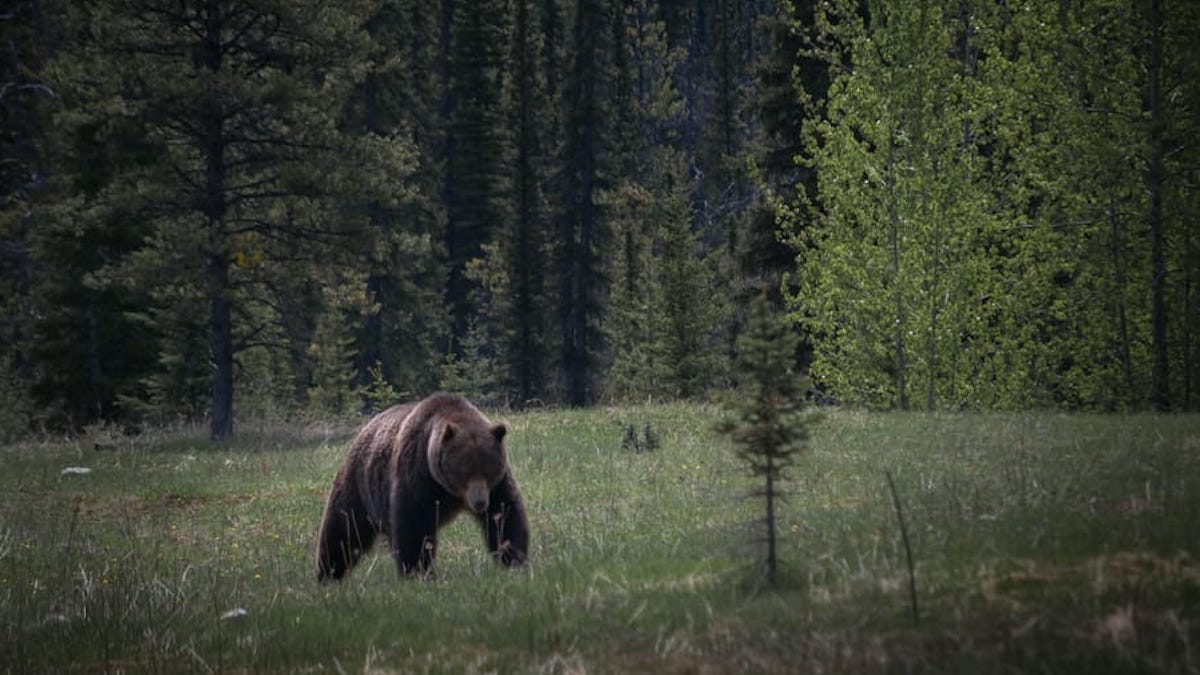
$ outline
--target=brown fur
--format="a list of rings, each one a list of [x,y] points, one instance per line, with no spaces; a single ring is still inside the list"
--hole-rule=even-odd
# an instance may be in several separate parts
[[[390,540],[390,551],[402,574],[431,571],[436,554],[437,531],[464,510],[471,511],[482,527],[488,551],[505,566],[521,565],[526,559],[528,548],[528,524],[519,489],[507,465],[503,443],[507,428],[502,424],[493,424],[463,397],[449,394],[436,394],[417,403],[397,405],[374,416],[356,436],[329,494],[317,542],[318,579],[341,579],[369,549],[380,532]]]

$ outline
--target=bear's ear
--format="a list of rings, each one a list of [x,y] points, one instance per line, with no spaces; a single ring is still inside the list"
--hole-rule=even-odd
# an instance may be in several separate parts
[[[499,423],[492,427],[492,433],[495,438],[497,442],[503,441],[507,431],[506,427],[503,423]]]
[[[447,422],[441,438],[442,443],[446,443],[450,441],[454,436],[456,432],[455,428],[451,423]]]

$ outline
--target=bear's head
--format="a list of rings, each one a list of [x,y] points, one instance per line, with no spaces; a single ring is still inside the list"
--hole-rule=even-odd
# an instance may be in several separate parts
[[[503,441],[506,434],[505,424],[492,424],[480,416],[463,419],[441,419],[434,426],[429,443],[428,464],[433,477],[443,488],[463,501],[465,505],[477,514],[485,514],[489,505],[489,496],[493,488],[503,480],[507,472],[507,466]]]

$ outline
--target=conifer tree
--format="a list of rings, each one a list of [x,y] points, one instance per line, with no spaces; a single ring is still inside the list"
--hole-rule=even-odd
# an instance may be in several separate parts
[[[321,290],[321,307],[317,314],[311,340],[307,346],[306,360],[310,374],[306,393],[308,410],[318,415],[341,414],[357,410],[361,403],[362,393],[355,383],[357,376],[355,368],[356,347],[353,328],[359,317],[368,307],[365,281],[356,274],[343,274],[329,279]]]
[[[665,321],[659,309],[663,306],[662,289],[659,283],[659,259],[654,254],[655,239],[652,224],[657,212],[653,195],[641,185],[629,181],[609,196],[612,202],[610,213],[614,230],[614,250],[610,260],[612,282],[609,321],[612,357],[606,380],[606,392],[615,400],[636,401],[666,399],[670,393],[670,364],[664,350]]]
[[[684,100],[675,87],[676,69],[682,62],[682,52],[669,50],[665,24],[650,1],[628,3],[624,16],[622,58],[617,61],[618,100],[616,133],[620,181],[617,189],[603,193],[614,233],[611,275],[610,322],[613,358],[609,390],[613,395],[664,398],[698,396],[713,384],[717,372],[716,333],[729,308],[715,279],[713,264],[718,256],[704,251],[691,202],[695,190],[678,131],[683,123]]]
[[[666,219],[682,215],[664,207],[664,173],[681,170],[678,161],[663,167],[661,160],[666,156],[675,157],[678,137],[669,132],[678,121],[682,102],[672,82],[681,52],[668,50],[665,24],[651,1],[630,2],[619,18],[622,27],[614,67],[614,124],[610,135],[619,182],[601,195],[613,233],[613,250],[608,257],[611,286],[608,321],[611,356],[606,382],[607,394],[621,400],[667,399],[673,389],[670,376],[672,365],[665,352],[664,337],[666,333],[660,258],[660,229]]]
[[[804,40],[811,35],[814,15],[813,3],[780,3],[776,13],[763,19],[761,41],[767,43],[765,56],[755,65],[756,94],[751,104],[759,130],[752,147],[757,183],[762,195],[729,238],[729,253],[736,259],[736,268],[748,280],[743,299],[747,301],[762,288],[767,288],[773,301],[782,306],[781,288],[784,274],[795,269],[796,253],[778,234],[777,211],[798,214],[804,223],[792,222],[793,227],[812,228],[812,216],[800,207],[816,197],[816,173],[809,164],[796,160],[804,156],[803,129],[806,119],[820,118],[822,105],[827,95],[829,66]]]
[[[782,486],[798,456],[804,449],[811,419],[803,409],[807,383],[796,372],[794,357],[798,339],[786,316],[772,310],[764,292],[753,299],[745,331],[738,337],[737,376],[739,384],[736,394],[728,406],[733,418],[725,421],[721,429],[732,437],[737,455],[746,465],[751,475],[763,483],[752,494],[763,499],[764,515],[761,524],[763,528],[764,564],[768,582],[774,585],[778,580],[778,550],[777,525],[780,502],[785,492]]]
[[[479,285],[481,305],[476,306],[478,322],[485,322],[494,336],[495,362],[491,369],[504,379],[497,384],[505,391],[505,399],[519,406],[546,396],[547,362],[551,346],[550,320],[553,301],[546,262],[552,244],[552,214],[547,194],[556,141],[554,102],[548,84],[548,46],[543,31],[550,20],[540,15],[547,9],[531,0],[516,0],[510,53],[511,83],[506,92],[506,108],[512,139],[510,222],[496,224],[493,239],[468,276]]]
[[[381,235],[367,257],[370,265],[366,282],[373,310],[366,313],[357,334],[359,384],[393,385],[410,397],[438,387],[437,365],[444,357],[450,326],[444,312],[446,206],[442,199],[445,177],[447,71],[449,56],[440,44],[443,17],[419,0],[388,0],[380,4],[368,24],[379,66],[368,74],[353,102],[346,121],[352,134],[402,135],[410,141],[417,161],[405,183],[409,189],[405,199],[393,205],[371,204],[370,217]]]
[[[611,120],[609,105],[612,80],[613,34],[621,4],[603,0],[580,0],[576,8],[573,31],[574,54],[563,96],[565,134],[564,145],[564,178],[554,267],[559,283],[557,320],[561,329],[560,356],[564,401],[573,406],[584,406],[595,400],[600,384],[600,365],[606,339],[604,321],[608,282],[604,261],[612,236],[601,207],[600,196],[611,180],[609,164],[611,160],[604,138]]]
[[[469,261],[466,272],[466,279],[475,285],[471,295],[472,315],[465,334],[459,339],[459,351],[446,355],[441,368],[441,387],[446,390],[458,392],[486,405],[507,407],[512,404],[512,363],[505,358],[504,348],[510,345],[515,333],[514,327],[507,322],[515,316],[513,299],[508,293],[513,287],[500,241],[483,245],[482,256]]]
[[[672,398],[696,398],[715,386],[723,369],[719,365],[719,330],[730,313],[727,291],[717,280],[715,266],[723,252],[705,253],[699,233],[694,230],[689,196],[691,183],[682,178],[682,158],[676,157],[678,173],[668,173],[663,188],[661,214],[656,230],[656,249],[659,260],[659,277],[650,281],[661,286],[660,302],[654,310],[663,320],[663,349],[669,369],[669,393]],[[663,160],[668,164],[672,159],[669,152]]]
[[[461,343],[474,319],[473,293],[476,287],[467,274],[469,263],[483,256],[483,247],[499,232],[508,231],[512,217],[512,181],[513,141],[508,122],[509,53],[507,47],[511,42],[510,1],[496,0],[488,3],[455,3],[450,30],[450,79],[445,186],[443,195],[447,211],[445,242],[447,261],[446,303],[452,318],[452,348],[456,356],[461,356]]]
[[[47,39],[49,22],[40,3],[28,0],[10,3],[0,16],[0,116],[0,299],[0,399],[9,402],[0,413],[0,442],[26,429],[33,409],[31,391],[34,374],[32,355],[30,351],[33,265],[31,231],[33,227],[33,200],[44,183],[45,168],[43,119],[45,109],[54,92],[41,80],[40,71],[51,45]]]
[[[372,242],[364,205],[371,201],[396,202],[411,159],[406,144],[396,138],[345,134],[340,127],[343,103],[371,65],[365,1],[333,6],[318,2],[258,3],[235,0],[203,0],[166,5],[148,0],[114,0],[73,7],[68,22],[71,40],[54,64],[54,80],[64,93],[64,109],[58,120],[64,134],[124,127],[133,129],[151,150],[143,164],[117,172],[86,202],[95,218],[126,210],[150,224],[153,232],[140,252],[123,262],[122,280],[157,289],[161,301],[205,306],[208,357],[212,363],[209,413],[214,440],[233,433],[235,354],[254,345],[266,325],[278,320],[271,310],[275,280],[312,274],[312,263],[335,264],[339,254],[354,255],[356,245]]]
[[[694,191],[695,219],[698,229],[707,241],[722,241],[727,255],[737,256],[748,226],[762,225],[769,240],[777,245],[773,221],[748,222],[760,209],[760,188],[754,180],[751,158],[763,145],[763,122],[756,113],[765,88],[759,77],[761,64],[783,54],[769,52],[771,25],[786,21],[777,15],[789,9],[776,3],[747,2],[743,0],[717,0],[709,13],[711,23],[707,88],[710,92],[710,110],[701,127],[703,132],[695,153],[697,185]],[[797,93],[790,76],[795,58],[795,51],[787,55],[786,104],[791,111],[797,110]],[[788,173],[794,173],[794,163],[789,161]]]

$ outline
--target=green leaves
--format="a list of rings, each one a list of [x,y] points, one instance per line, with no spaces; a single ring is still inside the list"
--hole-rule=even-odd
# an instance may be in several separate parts
[[[1013,6],[879,3],[864,20],[856,4],[821,4],[809,36],[810,53],[824,57],[833,75],[825,108],[806,122],[804,165],[817,173],[817,195],[811,211],[782,213],[799,256],[793,311],[814,338],[813,376],[842,400],[877,407],[961,408],[1048,405],[1119,407],[1147,400],[1151,295],[1148,240],[1134,234],[1151,215],[1144,161],[1150,151],[1141,45],[1148,29],[1125,4],[1096,1],[1087,7]],[[1196,326],[1179,324],[1181,335],[1190,336]],[[1185,262],[1178,271],[1194,278]]]
[[[821,225],[802,261],[802,287],[794,302],[799,317],[817,337],[813,375],[848,401],[877,406],[905,408],[920,397],[923,407],[963,405],[961,387],[948,366],[953,352],[963,348],[959,337],[971,329],[970,304],[983,294],[977,272],[962,254],[974,248],[977,230],[988,218],[988,204],[971,192],[976,170],[972,132],[973,117],[963,80],[957,77],[951,30],[936,7],[887,5],[873,15],[874,25],[849,33],[856,21],[844,15],[823,14],[818,26],[839,26],[840,38],[828,33],[821,40],[842,39],[854,66],[832,79],[825,119],[813,120],[807,147],[817,174]]]

